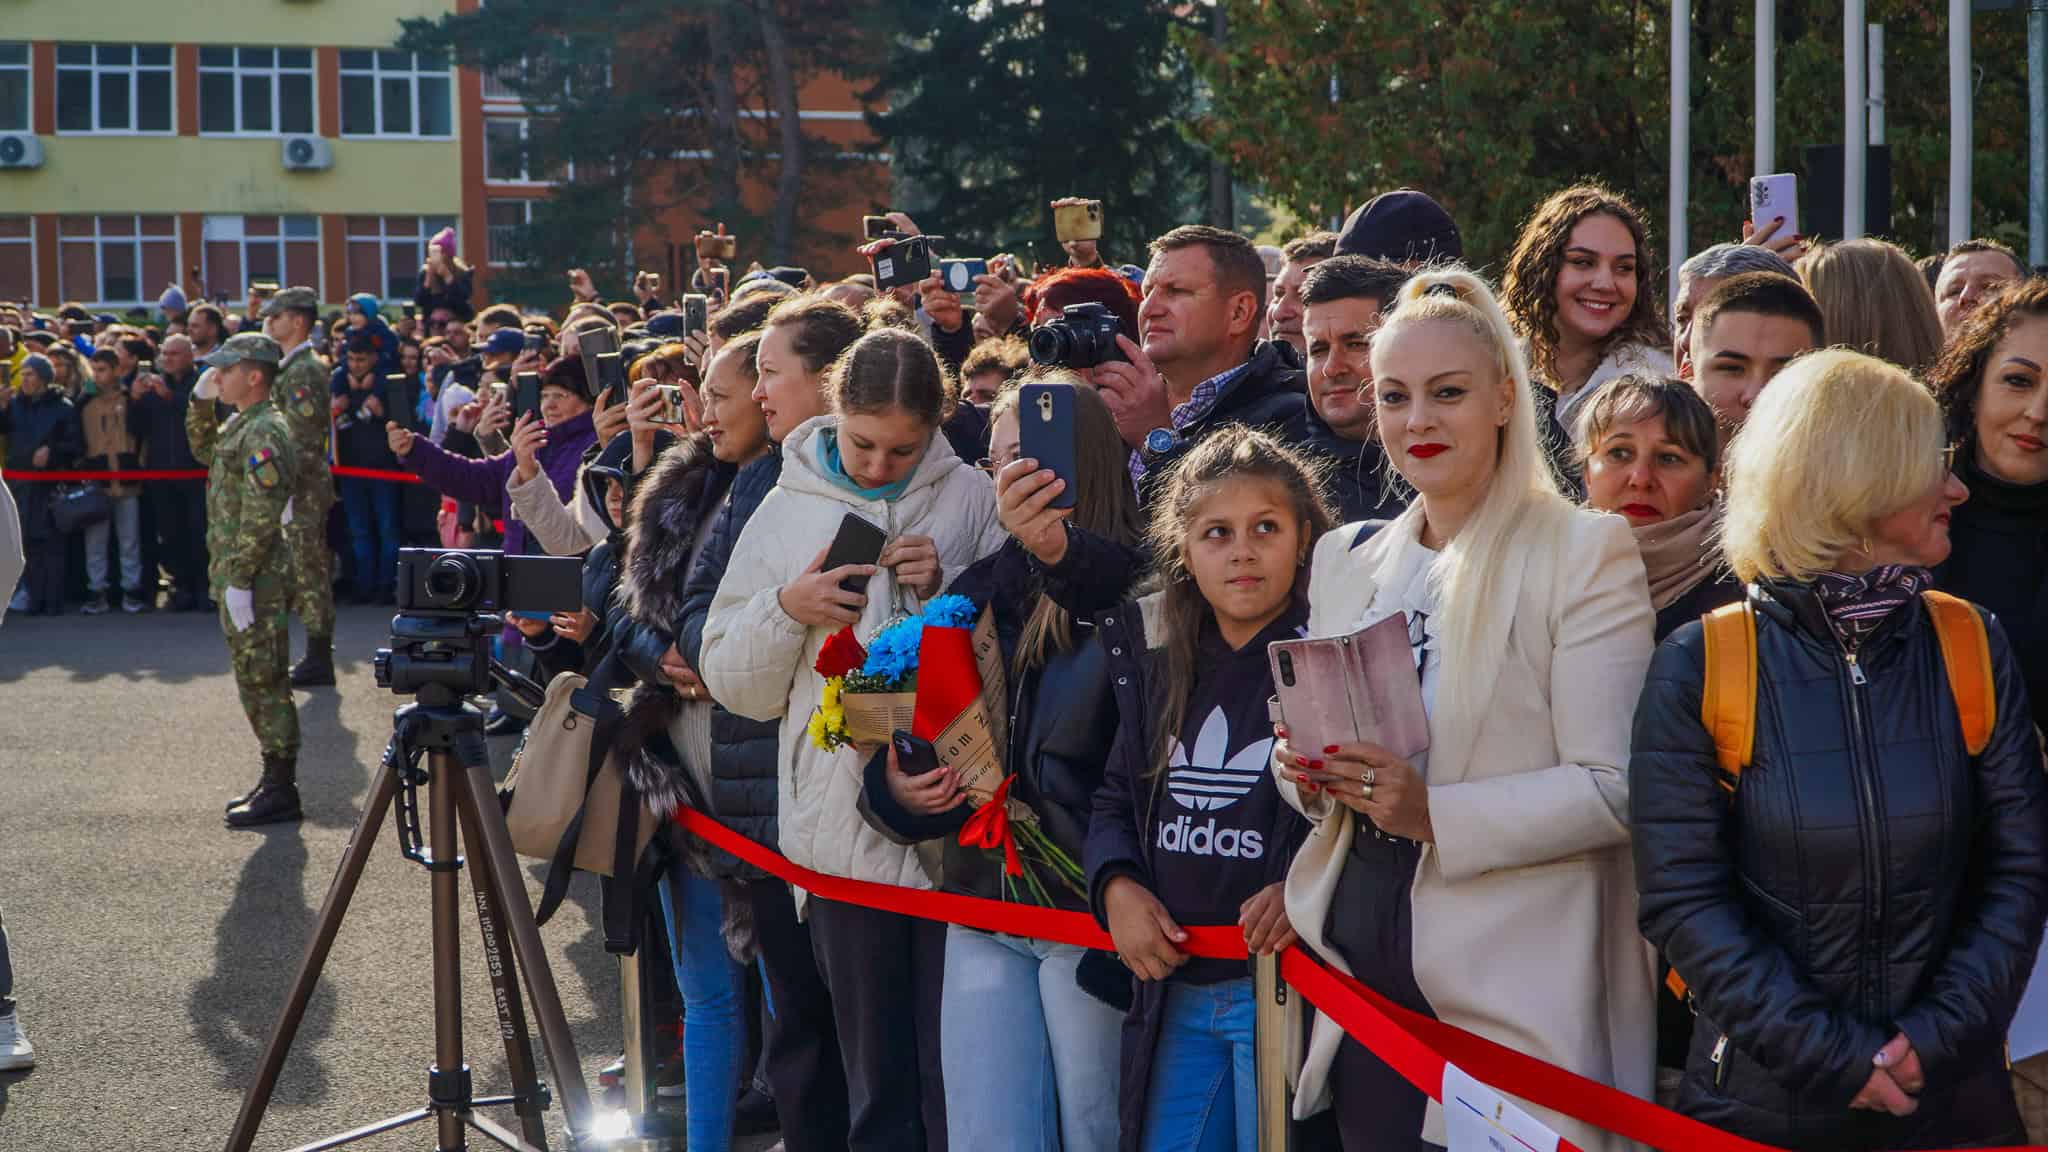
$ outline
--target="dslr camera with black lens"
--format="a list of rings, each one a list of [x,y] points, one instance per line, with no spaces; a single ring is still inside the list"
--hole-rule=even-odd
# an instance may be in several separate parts
[[[391,647],[376,652],[373,667],[378,686],[403,694],[434,688],[472,694],[490,691],[492,678],[489,637],[498,631],[498,612],[575,612],[582,606],[581,579],[582,561],[576,557],[518,556],[491,550],[401,548],[396,583],[398,615],[392,621]]]
[[[1101,364],[1128,360],[1116,342],[1121,328],[1117,315],[1106,306],[1094,301],[1063,307],[1061,318],[1034,329],[1029,337],[1029,355],[1036,364],[1079,370],[1094,367]]]

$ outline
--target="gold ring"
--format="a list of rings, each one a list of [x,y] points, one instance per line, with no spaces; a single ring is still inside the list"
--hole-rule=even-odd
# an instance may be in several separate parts
[[[1361,783],[1361,799],[1365,801],[1370,801],[1373,795],[1374,787],[1372,783]]]

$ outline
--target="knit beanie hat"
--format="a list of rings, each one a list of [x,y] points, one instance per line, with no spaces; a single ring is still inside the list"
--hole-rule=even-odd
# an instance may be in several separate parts
[[[46,385],[54,382],[55,369],[50,359],[40,354],[30,354],[21,361],[21,368],[25,371],[32,371],[37,373]]]
[[[359,312],[368,318],[375,319],[380,316],[380,303],[377,297],[367,292],[363,292],[352,295],[348,298],[349,307]]]
[[[169,285],[157,301],[159,311],[167,314],[182,313],[187,309],[187,300],[182,291],[175,285]]]
[[[455,233],[453,227],[444,227],[432,236],[428,245],[441,248],[447,257],[452,259],[456,253]]]

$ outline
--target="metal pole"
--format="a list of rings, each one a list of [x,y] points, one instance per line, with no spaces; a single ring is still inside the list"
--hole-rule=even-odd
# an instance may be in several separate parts
[[[1755,110],[1753,175],[1769,175],[1775,172],[1775,0],[1755,0],[1754,95]]]
[[[1669,202],[1667,237],[1670,264],[1667,282],[1667,304],[1674,303],[1680,268],[1687,257],[1690,141],[1689,126],[1690,50],[1690,0],[1673,0],[1671,7]]]
[[[1867,27],[1867,110],[1868,144],[1874,148],[1885,144],[1885,104],[1884,27],[1881,23],[1873,23]]]
[[[1971,237],[1973,145],[1973,93],[1971,56],[1971,0],[1948,0],[1949,37],[1949,104],[1950,108],[1947,236],[1951,246]]]
[[[1844,112],[1845,116],[1843,174],[1842,239],[1855,239],[1864,235],[1865,223],[1867,123],[1865,54],[1866,18],[1866,0],[1845,0],[1843,7],[1844,33]]]
[[[2028,9],[2029,113],[2029,265],[2048,263],[2048,0],[2030,0]]]

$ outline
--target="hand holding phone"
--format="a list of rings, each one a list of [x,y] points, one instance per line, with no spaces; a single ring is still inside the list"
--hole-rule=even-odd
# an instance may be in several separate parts
[[[1099,240],[1102,234],[1103,208],[1101,201],[1067,197],[1052,202],[1056,239],[1062,243],[1087,240]]]
[[[1754,177],[1750,183],[1750,217],[1743,242],[1775,249],[1796,245],[1800,239],[1798,221],[1796,176],[1787,172]]]
[[[827,572],[850,566],[867,567],[868,572],[846,576],[841,585],[848,591],[865,595],[869,575],[879,562],[888,540],[887,533],[853,512],[844,515],[833,540],[823,557],[822,569]]]
[[[778,592],[778,602],[786,615],[806,627],[836,629],[857,624],[866,602],[865,592],[847,588],[845,584],[857,578],[864,589],[866,580],[876,570],[873,564],[855,565],[836,565],[827,563],[830,548],[821,551],[804,573],[783,586]]]
[[[967,799],[953,771],[941,767],[932,744],[900,729],[893,732],[887,751],[885,782],[892,797],[906,810],[919,815],[934,815],[957,807]]]
[[[1019,428],[1019,456],[1037,461],[1039,469],[1051,471],[1061,484],[1045,506],[1056,509],[1073,509],[1078,493],[1078,470],[1075,445],[1075,389],[1070,383],[1026,384],[1020,390],[1016,409]]]

